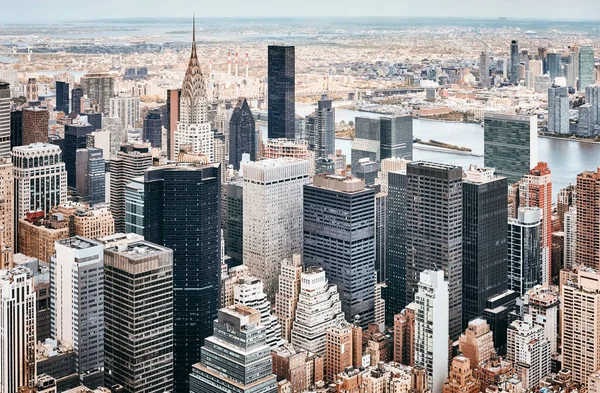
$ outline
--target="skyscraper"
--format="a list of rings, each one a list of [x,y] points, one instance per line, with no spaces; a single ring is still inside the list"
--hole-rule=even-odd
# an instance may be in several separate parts
[[[325,272],[322,268],[313,267],[308,269],[301,274],[301,282],[300,293],[294,322],[291,334],[291,343],[310,352],[315,353],[320,356],[324,356],[326,352],[326,330],[345,320],[341,308],[340,296],[336,286],[328,282]]]
[[[15,188],[15,209],[16,219],[24,218],[28,212],[40,210],[48,214],[52,208],[67,200],[67,174],[65,170],[65,164],[62,159],[62,152],[58,146],[50,144],[37,143],[25,146],[15,147],[12,152],[13,171]]]
[[[210,162],[215,162],[215,158],[213,142],[214,137],[208,117],[207,84],[197,56],[195,37],[195,23],[194,21],[192,47],[189,61],[184,78],[181,90],[181,96],[179,106],[179,120],[177,124],[177,129],[175,133],[174,154],[174,158],[178,155],[180,151],[185,149],[189,152],[198,153],[206,155]]]
[[[332,106],[332,100],[325,95],[324,94],[318,102],[318,106],[314,113],[315,118],[314,137],[314,142],[315,158],[326,158],[331,154],[335,154],[335,110]]]
[[[511,323],[507,332],[507,359],[515,364],[517,373],[522,375],[522,381],[525,388],[534,388],[538,386],[541,379],[549,375],[551,371],[551,359],[550,344],[544,337],[544,329],[540,326],[534,324],[529,316],[525,316],[523,321],[518,320]]]
[[[260,313],[256,310],[242,305],[236,305],[218,310],[218,318],[214,322],[213,335],[207,338],[202,348],[200,362],[191,367],[190,382],[190,393],[224,393],[234,391],[242,393],[277,393],[276,377],[272,373],[272,365],[270,349],[266,342],[266,327],[260,323]]]
[[[521,177],[537,164],[538,149],[537,138],[537,116],[520,116],[498,113],[486,112],[484,120],[484,166],[490,168],[495,168],[498,175],[506,177],[509,184],[519,181]]]
[[[163,121],[159,110],[150,110],[147,114],[143,122],[143,139],[150,142],[151,146],[162,150],[162,127]]]
[[[50,264],[51,316],[51,324],[52,336],[57,340],[72,346],[77,354],[76,371],[80,374],[82,383],[89,388],[94,388],[103,385],[104,347],[104,289],[103,246],[99,243],[80,237],[73,237],[55,242],[56,254],[52,256]]]
[[[342,373],[347,368],[353,366],[353,353],[352,330],[351,325],[346,322],[342,322],[327,329],[326,334],[325,379],[329,381],[334,381],[338,374]],[[360,344],[362,348],[362,342]]]
[[[598,205],[600,198],[600,166],[596,172],[588,171],[583,172],[577,176],[576,195],[576,213],[577,217],[576,224],[576,264],[600,270],[600,212],[598,209]]]
[[[474,366],[477,367],[481,364],[489,361],[495,354],[493,338],[493,333],[490,329],[490,325],[485,320],[480,318],[470,320],[464,334],[461,335],[459,339],[459,352],[469,359]]]
[[[244,212],[243,219],[244,237],[243,242],[244,264],[248,266],[251,275],[260,279],[264,282],[266,292],[270,301],[274,301],[277,290],[280,263],[283,259],[302,252],[303,236],[303,187],[308,181],[308,162],[300,159],[281,158],[264,160],[257,162],[251,162],[243,165],[244,179]]]
[[[233,111],[229,124],[229,164],[233,165],[234,169],[239,170],[242,158],[242,154],[246,153],[250,155],[250,161],[256,161],[257,157],[257,136],[255,126],[255,121],[246,99],[239,100]]]
[[[524,177],[519,186],[519,200],[520,206],[527,207],[537,207],[541,210],[542,217],[541,264],[542,284],[549,285],[553,282],[552,271],[552,234],[553,230],[552,215],[552,174],[546,162],[540,162],[531,170],[529,174]]]
[[[519,207],[517,218],[509,218],[508,223],[508,289],[515,291],[521,296],[528,290],[537,285],[542,283],[541,243],[542,237],[542,223],[541,218],[542,210],[537,207]]]
[[[565,268],[570,269],[576,265],[577,257],[577,216],[576,207],[572,206],[564,215],[564,255],[563,262]]]
[[[110,117],[119,118],[124,129],[130,129],[135,127],[137,122],[140,120],[141,113],[140,108],[140,101],[139,97],[134,97],[126,95],[115,97],[111,97],[109,101],[110,105],[108,114]]]
[[[76,186],[75,191],[82,201],[91,204],[105,203],[106,190],[105,192],[106,182],[105,171],[106,165],[102,150],[95,148],[76,149]]]
[[[291,332],[295,317],[300,291],[300,283],[302,271],[302,259],[300,254],[295,254],[290,258],[284,259],[281,264],[281,269],[279,277],[279,289],[276,296],[275,307],[275,313],[282,327],[282,338],[290,342],[291,340]]]
[[[560,134],[570,134],[569,125],[569,100],[567,87],[560,87],[553,84],[548,90],[548,131]]]
[[[449,375],[443,386],[443,393],[476,393],[480,392],[479,382],[473,376],[473,369],[476,365],[472,365],[470,359],[462,355],[460,355],[453,358],[450,368]]]
[[[437,268],[443,270],[449,286],[449,330],[451,339],[458,338],[462,330],[462,215],[463,211],[462,194],[462,168],[457,166],[419,161],[407,164],[406,249],[406,302],[413,302],[416,291],[420,272]]]
[[[0,247],[0,269],[5,269],[13,267],[13,258],[15,242],[15,205],[14,194],[15,190],[14,186],[13,167],[10,158],[0,156]]]
[[[71,113],[80,114],[82,111],[82,105],[81,101],[83,97],[84,93],[83,89],[81,88],[75,88],[71,90]]]
[[[10,156],[11,142],[11,120],[10,85],[4,82],[0,82],[0,156],[6,157]]]
[[[47,107],[36,107],[23,108],[22,139],[23,146],[39,142],[44,143],[48,142],[49,113]]]
[[[548,72],[550,75],[551,81],[555,81],[555,78],[563,76],[562,67],[561,55],[557,53],[548,53],[547,56]]]
[[[268,46],[268,139],[280,138],[295,139],[295,46]]]
[[[394,353],[393,360],[398,363],[410,366],[414,366],[414,346],[415,324],[415,314],[416,304],[411,302],[404,310],[394,316]]]
[[[87,146],[87,136],[94,131],[91,125],[77,123],[79,124],[69,124],[65,125],[65,133],[63,157],[67,174],[67,185],[70,190],[75,190],[77,186],[76,153],[77,149],[85,149]]]
[[[225,245],[225,254],[231,258],[233,265],[239,265],[243,263],[243,237],[244,233],[243,220],[243,207],[244,181],[240,178],[234,178],[224,186],[226,189],[226,194],[223,201],[226,205],[223,210],[225,213],[223,219],[225,222],[223,233]]]
[[[85,94],[92,102],[92,109],[100,111],[105,115],[109,115],[110,105],[110,101],[114,94],[114,77],[107,73],[89,73],[82,76],[80,80],[80,84],[84,96]],[[83,108],[79,107],[80,112]],[[75,95],[72,99],[75,100]]]
[[[22,140],[23,136],[23,127],[22,123],[23,119],[23,110],[10,110],[10,147],[8,151],[10,153],[11,149],[16,146],[23,146]]]
[[[375,201],[373,189],[366,189],[363,181],[356,178],[325,174],[319,174],[313,178],[313,184],[304,186],[304,266],[323,266],[330,281],[338,287],[342,301],[342,309],[348,322],[353,321],[356,315],[360,316],[361,324],[365,329],[374,319],[375,243]]]
[[[414,357],[415,365],[426,368],[428,388],[434,392],[440,392],[446,379],[448,367],[448,342],[449,332],[448,328],[449,310],[449,295],[448,282],[444,280],[445,273],[440,271],[423,270],[420,274],[418,289],[415,295],[416,308],[415,313],[415,339],[414,343],[415,353]]]
[[[175,160],[175,134],[177,130],[177,125],[180,119],[180,108],[179,108],[181,96],[181,89],[167,89],[167,111],[168,119],[165,119],[164,123],[167,130],[167,155],[170,160]]]
[[[463,326],[467,326],[470,321],[482,315],[487,303],[487,299],[503,292],[507,289],[506,271],[507,257],[507,229],[506,222],[508,217],[507,204],[507,194],[508,186],[505,178],[495,176],[493,169],[475,167],[471,166],[466,172],[462,187],[463,195],[463,208],[462,223],[463,237],[462,245],[463,267],[463,289],[462,298]]]
[[[0,392],[19,392],[24,387],[33,388],[36,381],[36,296],[33,283],[32,272],[24,267],[9,269],[0,269],[0,328],[2,332],[0,336]]]
[[[104,250],[105,331],[104,348],[104,366],[105,386],[121,385],[124,392],[163,392],[172,391],[173,385],[173,255],[171,250],[146,241],[138,241],[126,245],[111,247]]]
[[[585,88],[595,83],[594,58],[594,49],[590,46],[581,46],[579,49],[578,64],[579,68],[579,72],[578,91],[585,91]]]
[[[69,85],[67,82],[57,81],[56,84],[56,106],[54,110],[61,111],[65,114],[69,114]]]
[[[480,83],[481,87],[485,88],[490,86],[489,67],[489,56],[486,50],[481,52],[479,60],[479,75]]]
[[[115,228],[117,232],[121,232],[125,231],[125,188],[130,181],[135,177],[143,175],[146,169],[152,166],[153,160],[149,145],[143,142],[138,144],[126,144],[122,146],[116,157],[110,161],[110,207],[115,219]]]
[[[517,40],[511,40],[510,53],[511,54],[510,61],[510,82],[515,85],[519,83],[519,68],[520,62],[519,49]]]

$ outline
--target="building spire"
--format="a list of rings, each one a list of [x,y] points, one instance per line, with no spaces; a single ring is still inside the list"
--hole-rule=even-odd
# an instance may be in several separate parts
[[[193,43],[195,43],[195,12],[193,15]]]

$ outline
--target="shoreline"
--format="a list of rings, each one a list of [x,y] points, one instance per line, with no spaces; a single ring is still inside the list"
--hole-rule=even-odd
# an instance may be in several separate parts
[[[538,137],[543,138],[572,142],[583,143],[596,144],[600,144],[600,141],[596,141],[592,139],[572,138],[567,138],[559,137],[548,135],[542,135],[538,134]]]
[[[455,154],[460,155],[466,156],[483,157],[483,155],[478,154],[468,151],[456,150],[454,149],[435,146],[419,144],[420,143],[413,143],[413,149],[428,151],[433,151],[443,153]]]

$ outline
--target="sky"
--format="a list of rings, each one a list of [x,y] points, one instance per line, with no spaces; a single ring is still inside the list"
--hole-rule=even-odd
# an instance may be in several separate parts
[[[322,16],[328,17],[377,16],[415,16],[481,18],[496,18],[501,16],[511,18],[560,19],[591,19],[600,20],[600,0],[441,0],[291,0],[228,0],[224,1],[206,0],[38,0],[24,2],[13,0],[0,0],[0,10],[1,20],[5,23],[12,23],[72,20],[84,19],[152,17],[186,17],[195,12],[197,17],[299,17]]]

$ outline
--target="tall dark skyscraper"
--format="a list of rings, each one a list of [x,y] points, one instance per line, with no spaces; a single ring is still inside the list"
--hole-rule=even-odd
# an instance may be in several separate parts
[[[76,153],[77,149],[85,149],[87,146],[87,135],[94,131],[92,125],[76,124],[67,124],[65,127],[65,133],[63,155],[66,171],[67,169],[67,185],[69,189],[75,190],[77,186],[76,181],[77,176],[76,165]]]
[[[74,113],[79,114],[81,113],[83,108],[81,106],[81,99],[84,95],[83,90],[82,88],[74,88],[71,92],[71,112]]]
[[[243,264],[243,189],[244,183],[242,178],[237,178],[224,185],[227,190],[223,203],[226,203],[226,214],[224,218],[226,222],[224,229],[225,253],[231,258],[232,262],[229,267]]]
[[[159,110],[150,110],[143,121],[143,139],[150,142],[151,146],[154,148],[162,148],[162,123],[161,114]]]
[[[510,82],[516,85],[519,81],[519,70],[520,60],[518,42],[517,40],[512,40],[510,50],[511,55],[510,62]]]
[[[407,192],[406,231],[406,293],[407,303],[414,301],[420,273],[425,270],[443,270],[449,285],[449,331],[451,339],[455,339],[460,335],[462,328],[462,177],[462,168],[458,166],[420,161],[407,164]]]
[[[87,112],[81,114],[85,116],[86,116],[89,124],[91,125],[93,130],[98,130],[102,129],[102,113],[98,112],[85,111]]]
[[[64,112],[65,114],[69,114],[69,84],[65,82],[57,81],[56,84],[56,105],[55,110]]]
[[[314,144],[315,158],[328,158],[328,154],[335,154],[335,110],[332,106],[332,100],[325,95],[323,95],[319,101],[317,109],[315,110],[314,117],[315,121],[313,135],[314,133]]]
[[[314,177],[313,184],[304,185],[304,266],[319,266],[324,268],[331,283],[336,284],[342,301],[342,310],[347,321],[352,321],[356,315],[360,315],[363,328],[374,321],[375,248],[375,201],[373,189],[366,189],[363,181],[356,178],[349,178],[327,174],[321,174]]]
[[[393,322],[394,315],[402,311],[406,304],[406,209],[407,201],[406,197],[407,189],[407,180],[406,171],[401,172],[388,172],[388,199],[387,203],[388,213],[388,237],[387,274],[386,281],[387,287],[385,291],[386,323],[391,325]]]
[[[257,136],[255,126],[255,121],[246,99],[239,100],[232,114],[229,125],[229,162],[236,170],[240,170],[240,162],[242,158],[242,154],[246,153],[250,155],[250,161],[256,161]]]
[[[95,148],[76,149],[76,191],[79,197],[84,201],[92,205],[105,202],[105,171],[106,165],[103,156],[103,150]]]
[[[547,56],[548,71],[550,75],[551,81],[553,82],[555,78],[563,76],[562,67],[561,55],[557,53],[548,53]]]
[[[13,110],[10,114],[10,127],[11,131],[10,138],[10,147],[11,149],[16,146],[23,146],[23,110]]]
[[[281,138],[295,139],[295,46],[268,46],[268,139]]]
[[[462,187],[463,195],[463,240],[462,244],[463,262],[463,329],[467,326],[469,321],[482,316],[487,304],[488,299],[504,292],[507,288],[507,222],[508,218],[507,197],[508,186],[506,178],[495,176],[493,169],[471,167],[466,172]]]

